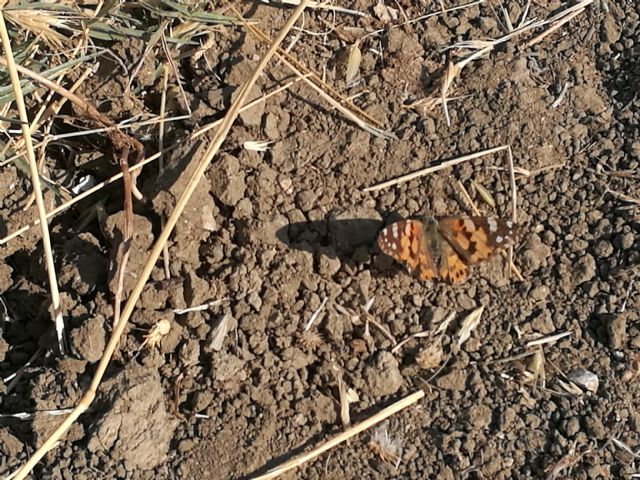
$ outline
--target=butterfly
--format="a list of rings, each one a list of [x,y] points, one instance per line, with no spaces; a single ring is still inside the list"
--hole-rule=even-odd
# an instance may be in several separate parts
[[[475,216],[469,217],[455,217],[426,217],[421,220],[407,219],[386,226],[378,235],[378,244],[381,251],[398,261],[405,263],[411,272],[422,280],[440,279],[449,283],[456,284],[464,282],[470,275],[470,266],[487,260],[500,251],[514,244],[521,234],[521,228],[511,222],[494,217]]]

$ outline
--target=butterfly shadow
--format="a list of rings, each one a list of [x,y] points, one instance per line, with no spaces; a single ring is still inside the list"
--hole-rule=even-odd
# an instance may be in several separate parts
[[[332,259],[338,258],[342,262],[354,262],[358,264],[369,262],[372,253],[379,253],[376,241],[377,236],[383,225],[382,221],[374,219],[361,219],[326,219],[317,221],[297,222],[289,224],[276,231],[276,237],[290,248],[305,251],[317,256],[326,256]]]

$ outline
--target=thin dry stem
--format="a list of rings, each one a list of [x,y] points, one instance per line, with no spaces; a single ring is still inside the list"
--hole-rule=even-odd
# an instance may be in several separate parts
[[[515,178],[513,158],[511,147],[509,144],[507,151],[507,155],[510,180],[510,184],[512,195],[512,222],[517,225],[517,188]],[[514,248],[511,246],[508,253],[508,263],[512,272],[514,272],[520,281],[524,281],[524,279],[514,263]]]
[[[572,334],[573,332],[569,331],[534,340],[527,343],[526,346],[527,348],[546,344],[555,342]]]
[[[347,392],[347,388],[344,380],[342,370],[337,364],[333,364],[332,366],[335,373],[339,393],[340,409],[340,415],[343,428],[348,428],[351,424],[350,416],[349,403]]]
[[[438,165],[428,167],[385,182],[380,183],[362,190],[364,192],[368,192],[380,190],[385,188],[412,180],[443,169],[457,165],[461,163],[504,150],[510,147],[507,145],[503,145],[501,146],[492,148],[446,161]]]
[[[328,2],[324,1],[319,2],[313,1],[309,1],[307,8],[312,9],[326,10],[344,14],[365,17],[367,16],[367,14],[356,10],[353,10],[342,7],[332,5]],[[283,5],[294,6],[298,6],[301,2],[301,0],[280,0],[275,2],[268,0],[259,0],[263,3],[269,4],[274,3],[278,3]]]
[[[477,0],[469,3],[457,6],[447,9],[445,9],[441,1],[440,3],[441,9],[438,11],[423,15],[406,21],[399,24],[393,25],[388,28],[376,30],[367,34],[363,39],[369,36],[372,36],[380,33],[385,32],[391,29],[398,28],[413,24],[427,19],[436,16],[443,15],[443,14],[460,10],[484,3],[487,0]]]
[[[302,0],[301,4],[293,13],[267,52],[256,67],[251,77],[241,89],[236,99],[230,108],[223,123],[210,144],[192,175],[184,191],[178,200],[175,209],[167,220],[167,224],[160,234],[136,282],[122,311],[120,321],[114,330],[96,371],[88,390],[75,408],[57,429],[53,432],[33,455],[15,474],[15,478],[19,480],[24,479],[47,452],[54,447],[75,421],[88,407],[93,401],[99,386],[133,310],[162,250],[198,183],[225,139],[252,87],[277,48],[305,8],[306,0]]]
[[[324,82],[318,75],[314,73],[291,55],[279,48],[277,55],[280,60],[297,75],[304,78],[305,83],[313,89],[335,108],[361,128],[375,136],[390,139],[397,139],[394,134],[381,129],[381,123],[376,120],[365,112],[354,105],[350,101]],[[255,36],[260,40],[264,42],[271,42],[270,38],[255,26],[248,23],[244,22],[245,27]],[[241,15],[236,11],[235,13],[241,18]],[[307,74],[310,74],[307,79]]]
[[[164,169],[164,158],[163,154],[164,150],[165,117],[168,81],[169,71],[165,63],[163,70],[163,86],[160,107],[160,117],[164,120],[159,123],[158,142],[158,149],[160,153],[159,162],[159,172],[162,173]],[[168,246],[165,244],[162,255],[164,272],[165,274],[165,279],[170,279],[170,260]],[[161,228],[164,228],[164,224],[165,220],[163,215],[161,218]]]
[[[398,344],[394,336],[379,322],[375,319],[372,315],[368,314],[367,320],[377,328],[387,339],[391,341],[393,345],[394,345]]]
[[[117,181],[123,177],[123,172],[119,172],[108,179],[96,185],[90,189],[78,195],[50,211],[46,214],[46,218],[48,219],[66,210],[75,204],[87,197],[109,185]],[[39,219],[22,227],[8,235],[0,240],[0,247],[4,244],[27,231],[31,228],[41,224]],[[140,169],[147,164],[152,162],[159,158],[160,153],[156,153],[150,157],[138,163],[130,168],[130,172],[134,172]]]
[[[353,426],[317,447],[311,451],[297,456],[278,467],[269,471],[268,473],[253,478],[253,480],[267,480],[275,478],[282,474],[318,457],[323,453],[346,441],[360,433],[383,421],[396,413],[408,407],[424,397],[424,390],[419,390],[389,406],[362,422]]]
[[[464,186],[460,180],[457,180],[457,185],[463,196],[472,209],[475,215],[480,216],[481,214],[476,205],[471,198],[467,190]]]
[[[300,77],[298,77],[262,96],[248,103],[241,108],[240,113],[260,103],[265,102],[268,98],[288,89],[294,84],[309,77],[311,72]],[[202,135],[212,129],[220,125],[224,119],[220,119],[204,126],[200,128],[191,134],[190,139],[194,139]]]
[[[117,181],[124,176],[122,172],[117,174],[55,208],[55,209],[47,213],[46,218],[48,219],[66,210],[81,200],[102,189],[108,185]],[[264,101],[274,95],[289,88],[289,87],[303,78],[297,78],[259,98],[244,105],[240,110],[240,112],[244,111]],[[39,224],[39,219],[32,223],[24,226],[13,232],[0,240],[0,246],[27,231],[31,228]],[[208,131],[220,125],[224,119],[220,119],[207,125],[192,133],[187,140],[194,140]],[[144,160],[138,162],[134,165],[130,167],[130,172],[133,173],[140,169],[145,165],[160,158],[164,151],[161,151]],[[94,133],[109,131],[121,127],[109,127],[92,131]],[[182,143],[178,143],[169,148],[173,149]],[[141,122],[137,125],[143,125],[149,122]],[[55,138],[60,138],[60,136],[56,136]]]
[[[510,28],[509,33],[498,38],[487,41],[465,41],[452,46],[448,49],[461,48],[478,50],[453,64],[449,64],[440,77],[434,84],[427,97],[404,107],[419,108],[426,110],[430,110],[438,103],[444,99],[455,78],[457,78],[464,67],[469,63],[485,55],[493,50],[499,45],[534,29],[550,25],[545,31],[525,43],[524,47],[527,48],[535,44],[585,10],[586,6],[594,0],[584,0],[546,19],[535,21],[524,21],[524,16],[517,29]],[[448,114],[444,107],[445,118]]]
[[[398,343],[392,348],[391,353],[394,354],[398,352],[403,346],[412,340],[416,338],[421,338],[430,336],[433,332],[425,330],[425,331],[418,332],[410,335]]]
[[[35,196],[43,241],[43,247],[51,297],[51,303],[60,354],[66,354],[65,341],[64,323],[60,307],[60,299],[49,231],[46,219],[46,212],[40,179],[33,146],[28,118],[18,75],[4,18],[4,13],[0,9],[0,37],[2,41],[6,58],[6,66],[10,77],[20,121],[26,153],[27,160],[29,165],[32,185]]]
[[[528,41],[525,45],[526,49],[538,43],[565,24],[584,11],[587,5],[591,4],[594,0],[584,0],[559,13],[550,19],[553,22],[549,28],[540,34]]]

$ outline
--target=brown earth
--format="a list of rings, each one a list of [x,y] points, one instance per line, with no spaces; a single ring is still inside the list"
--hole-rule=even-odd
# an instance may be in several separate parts
[[[505,32],[488,5],[476,6],[386,31],[363,41],[358,83],[345,86],[344,60],[350,27],[383,28],[369,2],[359,1],[348,6],[372,15],[365,19],[337,13],[334,30],[321,37],[301,33],[291,52],[399,137],[397,141],[377,138],[356,127],[301,83],[243,113],[193,196],[168,245],[171,280],[166,279],[160,261],[140,299],[129,328],[93,406],[37,468],[33,478],[243,478],[263,472],[341,431],[336,366],[359,398],[350,408],[353,423],[421,387],[426,398],[381,426],[399,451],[399,465],[383,461],[369,443],[375,432],[365,433],[282,478],[546,478],[562,462],[561,478],[627,478],[640,472],[640,329],[635,279],[639,257],[637,205],[619,196],[638,198],[640,8],[632,1],[600,1],[533,48],[516,38],[463,69],[448,103],[451,126],[447,126],[440,107],[427,114],[403,106],[425,96],[447,60],[442,49],[462,40],[496,38]],[[0,403],[2,414],[40,412],[29,420],[0,417],[0,472],[4,475],[22,463],[61,420],[42,411],[72,407],[86,389],[111,330],[114,256],[123,222],[121,190],[112,187],[51,222],[72,356],[40,355]],[[374,239],[385,221],[398,216],[472,214],[456,183],[463,182],[483,213],[511,216],[506,154],[489,156],[372,193],[362,189],[442,160],[505,144],[510,144],[516,166],[531,173],[518,176],[517,216],[526,233],[514,257],[525,281],[507,276],[502,259],[475,268],[471,280],[459,286],[417,281],[377,250]],[[266,48],[242,29],[225,27],[202,60],[180,64],[193,114],[189,120],[170,124],[165,172],[147,166],[137,182],[146,199],[135,204],[134,241],[124,286],[127,294],[208,139],[178,144],[198,127],[219,118]],[[0,288],[10,321],[3,324],[0,345],[0,390],[38,349],[55,346],[45,306],[48,292],[38,228],[1,247]],[[123,94],[127,80],[107,61],[81,93],[116,120],[159,110],[160,83],[150,73],[154,58],[133,83],[148,95]],[[21,212],[29,193],[28,181],[9,165],[2,170],[0,232],[3,236],[35,217],[33,210]],[[439,347],[433,338],[417,338],[393,354],[393,342],[370,322],[363,307],[374,298],[369,314],[398,341],[413,333],[436,329],[450,312],[457,313]],[[76,170],[102,179],[117,172],[106,149],[77,156]],[[544,347],[544,379],[531,375],[531,357],[520,358],[530,340],[563,332],[572,334]],[[291,13],[285,9],[262,5],[244,12],[273,36]],[[599,378],[598,390],[568,393],[561,385],[575,369],[588,369]],[[257,98],[291,73],[274,60],[251,94]],[[467,313],[486,305],[480,324],[458,350],[456,334]],[[335,21],[330,12],[314,11],[305,16],[305,32],[328,32]],[[171,330],[155,348],[141,348],[146,332],[160,320],[171,321]],[[438,9],[438,2],[404,2],[395,4],[409,20]],[[221,348],[214,345],[215,328],[226,313],[236,321]],[[134,40],[114,47],[131,64],[136,63],[144,48]],[[544,18],[561,3],[533,2],[528,18]],[[135,131],[152,154],[157,148],[156,129]],[[484,204],[470,182],[482,184],[496,199],[495,209]],[[245,150],[244,141],[273,141],[266,153]],[[221,301],[205,310],[182,314],[173,310],[215,301]],[[514,1],[506,3],[514,24],[524,10]],[[303,327],[327,299],[309,333]],[[183,114],[177,91],[172,115]],[[99,199],[103,213],[87,218]],[[50,171],[62,168],[51,158]]]

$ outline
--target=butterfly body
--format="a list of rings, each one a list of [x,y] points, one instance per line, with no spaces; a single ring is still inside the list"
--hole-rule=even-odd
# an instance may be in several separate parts
[[[439,218],[427,217],[420,220],[409,219],[390,224],[382,230],[378,237],[378,244],[382,252],[407,265],[410,271],[422,280],[440,279],[449,283],[462,283],[469,277],[470,271],[469,266],[488,260],[496,253],[514,244],[521,230],[510,221],[505,221],[495,217],[473,216],[475,217],[443,217]]]

